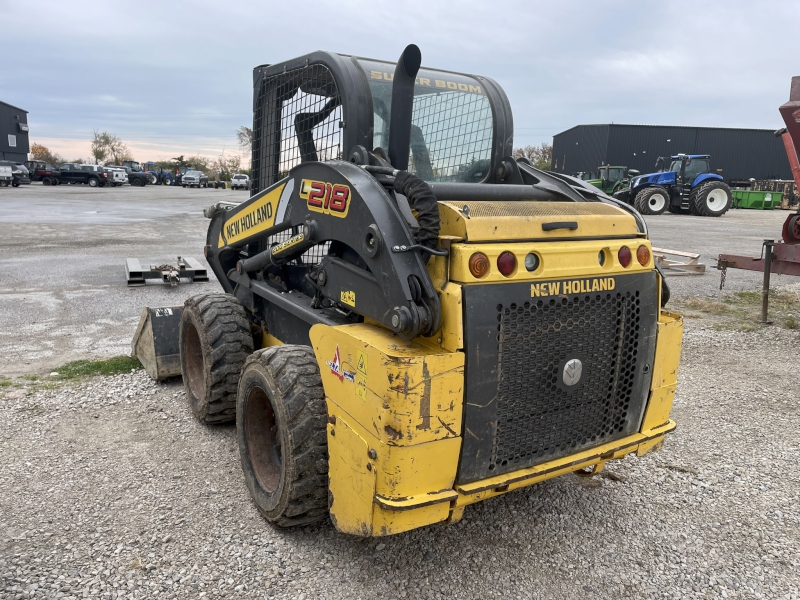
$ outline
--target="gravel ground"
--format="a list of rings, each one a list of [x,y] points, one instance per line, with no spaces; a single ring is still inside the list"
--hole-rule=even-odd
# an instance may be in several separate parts
[[[388,538],[363,540],[336,533],[329,522],[297,530],[277,530],[264,521],[251,503],[241,475],[233,426],[207,427],[193,421],[179,381],[156,385],[141,371],[69,384],[54,389],[6,388],[0,404],[0,452],[5,466],[0,474],[0,593],[6,598],[153,598],[235,597],[264,598],[535,598],[540,599],[617,598],[800,598],[800,476],[791,468],[800,458],[796,377],[783,358],[795,354],[799,333],[772,328],[749,333],[716,330],[700,319],[688,322],[674,417],[680,425],[660,452],[607,465],[608,475],[587,480],[566,476],[470,507],[459,524],[434,526]]]

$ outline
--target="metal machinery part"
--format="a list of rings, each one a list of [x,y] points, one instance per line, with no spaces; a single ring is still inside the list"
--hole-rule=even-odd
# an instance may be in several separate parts
[[[782,241],[767,240],[763,241],[761,256],[756,257],[728,254],[720,254],[717,260],[717,268],[721,271],[720,290],[724,286],[728,268],[758,271],[763,272],[761,323],[768,323],[770,273],[800,276],[800,211],[787,217],[782,227]],[[789,101],[778,108],[787,127],[776,131],[775,135],[782,137],[796,185],[800,190],[800,165],[797,154],[797,143],[800,139],[800,76],[792,77]]]
[[[132,258],[126,258],[126,279],[128,287],[145,286],[147,280],[158,280],[173,286],[177,285],[181,279],[187,279],[192,282],[208,282],[207,269],[193,257],[182,257],[178,256],[175,264],[150,265],[148,269],[144,269],[138,259]]]
[[[258,351],[242,362],[237,423],[245,477],[258,506],[273,523],[298,525],[320,517],[319,490],[308,491],[308,503],[295,494],[292,481],[262,485],[260,476],[295,458],[271,449],[255,451],[247,445],[276,436],[255,435],[253,428],[267,422],[281,430],[283,451],[297,440],[281,422],[303,412],[278,378],[289,363],[292,381],[302,381],[302,394],[315,406],[324,393],[328,421],[315,422],[316,407],[308,412],[309,438],[327,440],[324,487],[332,521],[340,531],[363,536],[391,534],[436,522],[459,520],[465,505],[554,476],[587,468],[599,473],[606,461],[656,449],[675,424],[668,418],[675,388],[682,327],[681,318],[661,310],[670,293],[653,258],[644,220],[636,211],[581,180],[534,169],[527,161],[512,159],[513,112],[501,87],[489,78],[422,68],[419,49],[409,45],[396,64],[323,52],[254,70],[254,127],[252,197],[241,203],[217,203],[204,211],[210,221],[204,254],[231,303],[246,312]],[[297,467],[315,481],[320,475],[305,463]],[[314,368],[306,363],[309,345],[317,359]]]

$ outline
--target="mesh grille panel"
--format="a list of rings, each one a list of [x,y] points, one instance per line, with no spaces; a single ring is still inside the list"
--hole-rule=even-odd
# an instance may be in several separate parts
[[[262,82],[258,94],[254,122],[254,138],[258,143],[253,147],[254,193],[261,191],[287,175],[289,170],[302,162],[310,160],[328,160],[342,157],[342,145],[340,125],[341,117],[341,101],[337,87],[329,70],[321,65],[312,65],[267,78]]]
[[[504,473],[595,446],[628,434],[637,429],[643,401],[632,397],[635,373],[642,359],[639,352],[640,293],[636,291],[536,301],[497,307],[497,335],[499,350],[497,407],[497,427],[489,470],[494,473]],[[566,360],[579,357],[583,365],[581,381],[572,389],[563,384],[562,374]]]
[[[416,131],[412,130],[412,150],[409,162],[409,170],[426,180],[437,181],[482,181],[488,173],[492,145],[493,127],[491,106],[485,95],[455,92],[442,92],[427,94],[419,94],[414,97],[412,120],[413,126],[419,128],[421,147],[427,146],[428,157],[416,150]]]

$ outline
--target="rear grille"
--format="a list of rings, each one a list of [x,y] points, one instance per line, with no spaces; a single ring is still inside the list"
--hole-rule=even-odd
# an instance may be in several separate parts
[[[494,440],[489,470],[507,471],[604,442],[626,432],[626,427],[634,421],[631,398],[633,379],[638,357],[638,332],[640,309],[639,292],[613,293],[571,299],[563,298],[497,307],[499,352],[497,408],[497,434]],[[586,367],[575,390],[571,390],[560,381],[567,358],[578,358]]]
[[[616,277],[612,291],[531,298],[530,284],[507,284],[464,287],[467,375],[464,440],[459,475],[460,483],[518,470],[604,444],[638,431],[648,395],[658,313],[655,274],[646,273]],[[569,387],[563,380],[564,366],[575,358],[583,365],[579,383]]]

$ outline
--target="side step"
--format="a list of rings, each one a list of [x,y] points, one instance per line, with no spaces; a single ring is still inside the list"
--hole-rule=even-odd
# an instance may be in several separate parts
[[[157,279],[172,285],[177,285],[181,279],[188,279],[192,282],[208,282],[207,269],[198,261],[190,257],[182,257],[178,256],[176,265],[165,264],[161,265],[150,265],[148,269],[144,269],[138,259],[132,258],[126,258],[126,279],[128,287],[144,286],[147,279]]]
[[[147,372],[154,380],[161,381],[168,378],[182,375],[179,350],[179,326],[183,306],[158,308],[144,307],[141,317],[132,341],[132,356],[140,361]]]

